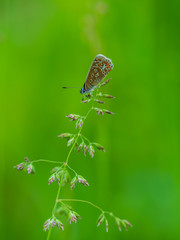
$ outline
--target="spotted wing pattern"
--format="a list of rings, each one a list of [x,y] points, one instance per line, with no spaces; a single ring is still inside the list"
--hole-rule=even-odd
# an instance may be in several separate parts
[[[111,60],[100,54],[98,54],[93,61],[87,76],[84,86],[84,91],[87,92],[91,90],[104,79],[107,74],[113,69],[113,64]]]

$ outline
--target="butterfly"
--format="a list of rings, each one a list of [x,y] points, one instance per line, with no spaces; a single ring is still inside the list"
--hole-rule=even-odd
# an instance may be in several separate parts
[[[80,93],[84,95],[84,94],[94,90],[94,89],[99,83],[103,81],[107,74],[112,70],[114,66],[111,60],[111,59],[108,58],[101,54],[98,54],[93,61],[90,68],[85,82],[83,86],[80,91]],[[64,88],[80,88],[78,87],[61,87]]]
[[[111,60],[111,59],[108,58],[101,54],[98,54],[93,61],[90,68],[85,82],[81,90],[80,91],[81,94],[84,94],[90,91],[94,90],[94,89],[99,83],[103,81],[103,80],[106,76],[113,68],[114,66]]]

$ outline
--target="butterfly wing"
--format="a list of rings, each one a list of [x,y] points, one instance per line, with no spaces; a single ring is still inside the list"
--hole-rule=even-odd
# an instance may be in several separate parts
[[[90,91],[91,90],[104,79],[107,74],[113,69],[113,64],[111,60],[100,54],[98,54],[93,61],[87,76],[85,83],[83,87],[84,88],[84,92]]]

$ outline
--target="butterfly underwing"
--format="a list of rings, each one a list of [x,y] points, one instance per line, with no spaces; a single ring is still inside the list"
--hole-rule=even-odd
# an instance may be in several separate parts
[[[109,72],[113,69],[113,65],[112,61],[103,55],[102,54],[98,54],[93,61],[89,71],[85,82],[80,92],[82,94],[86,93],[93,90],[99,83],[103,81],[103,80]]]

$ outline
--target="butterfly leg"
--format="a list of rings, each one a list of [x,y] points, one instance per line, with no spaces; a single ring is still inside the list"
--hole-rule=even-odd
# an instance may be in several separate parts
[[[89,98],[92,98],[93,96],[93,91],[89,91]]]

